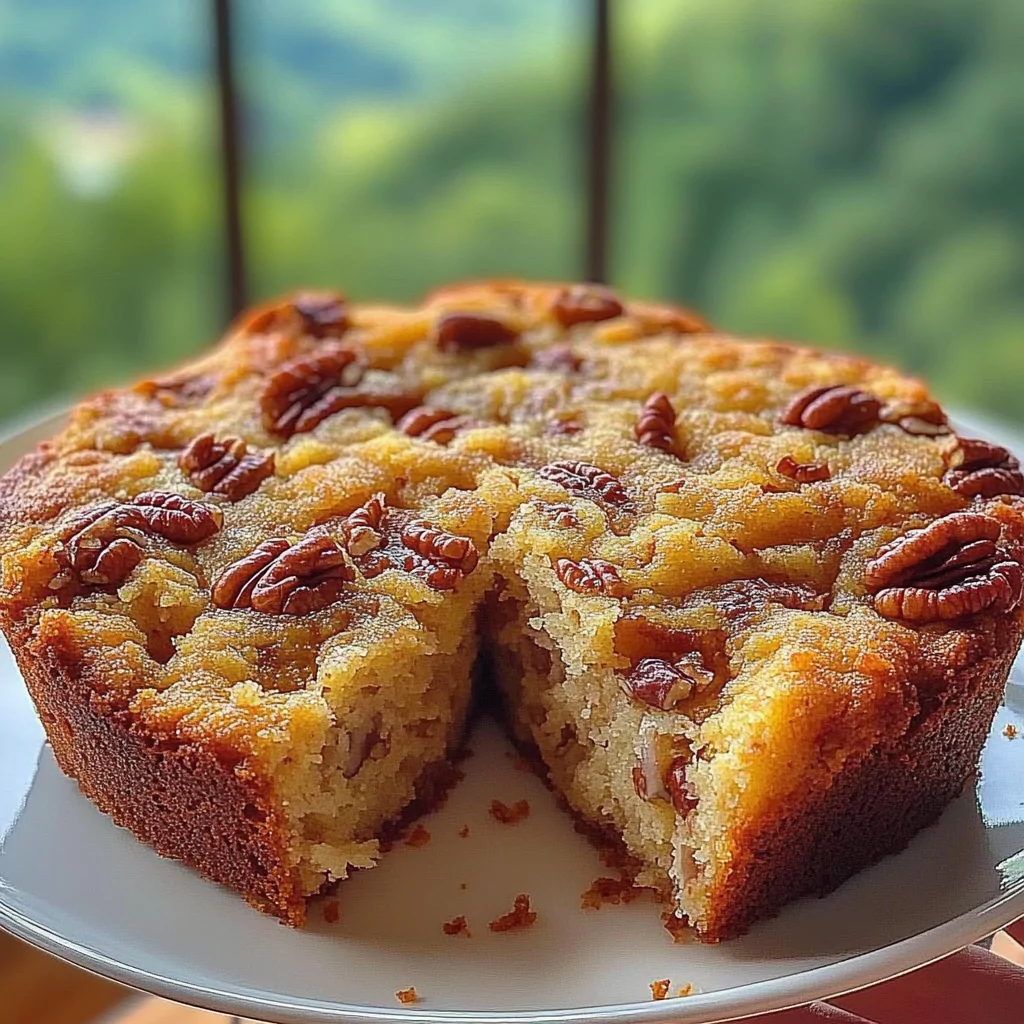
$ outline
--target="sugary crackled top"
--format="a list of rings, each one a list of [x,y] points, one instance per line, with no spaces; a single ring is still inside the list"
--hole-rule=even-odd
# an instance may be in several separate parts
[[[1010,454],[997,446],[957,437],[922,384],[860,359],[716,335],[692,313],[626,301],[597,286],[489,282],[440,290],[415,309],[349,304],[338,294],[304,294],[254,310],[209,355],[173,374],[100,395],[74,409],[69,428],[7,474],[1,499],[2,611],[14,641],[46,647],[86,676],[100,698],[184,734],[244,745],[318,709],[325,671],[337,686],[377,644],[394,653],[445,633],[446,608],[478,601],[496,569],[508,576],[520,562],[549,600],[573,608],[595,649],[566,655],[615,667],[632,698],[661,710],[681,708],[711,687],[719,696],[741,662],[767,657],[788,643],[841,671],[874,646],[936,662],[1021,604],[1024,477]],[[610,628],[587,631],[588,616]]]

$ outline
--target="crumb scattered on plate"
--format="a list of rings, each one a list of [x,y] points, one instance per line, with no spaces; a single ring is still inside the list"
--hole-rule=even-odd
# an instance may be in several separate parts
[[[462,882],[461,884],[460,882],[460,889],[462,890],[466,890],[467,888],[467,884],[466,882]]]
[[[335,923],[339,920],[340,912],[339,901],[335,899],[326,902],[323,906],[322,914],[324,921],[331,924]]]
[[[460,915],[445,923],[442,926],[444,933],[451,936],[460,935],[471,936],[465,916]]]
[[[404,1004],[412,1004],[420,1002],[420,998],[414,986],[409,988],[396,991],[395,995],[399,1001]]]
[[[429,831],[421,825],[417,824],[407,835],[404,841],[405,845],[417,848],[424,846],[430,841],[431,835]]]
[[[458,834],[460,838],[467,838],[469,835],[469,828],[468,824],[464,824],[460,830]]]
[[[666,912],[662,914],[662,921],[665,929],[672,937],[674,942],[679,943],[686,941],[692,934],[687,919],[677,916],[672,912]]]
[[[629,904],[648,891],[634,884],[631,879],[624,877],[619,879],[603,876],[595,879],[589,888],[581,894],[581,908],[596,910],[606,904]]]
[[[1007,738],[1012,740],[1017,737],[1018,731],[1015,725],[1008,722],[1003,731],[1003,735]]]
[[[488,923],[490,930],[496,932],[501,932],[531,927],[537,919],[537,913],[530,908],[530,898],[528,894],[520,894],[515,897],[513,910]]]
[[[651,982],[649,986],[652,994],[652,999],[657,1000],[663,1000],[667,997],[670,986],[670,979],[664,979]]]
[[[522,799],[510,806],[499,800],[492,800],[490,811],[491,815],[499,822],[503,824],[516,824],[530,815],[530,806],[528,800]]]
[[[678,989],[676,996],[678,998],[682,998],[691,995],[694,989],[692,983],[687,983]]]

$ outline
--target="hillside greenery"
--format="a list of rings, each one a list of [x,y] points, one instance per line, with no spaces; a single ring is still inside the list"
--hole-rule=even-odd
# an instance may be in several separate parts
[[[1024,8],[1020,0],[687,0],[616,5],[620,47],[612,277],[625,291],[695,304],[724,329],[860,349],[926,375],[945,399],[1024,421],[1017,393],[1024,380]],[[242,26],[250,165],[245,203],[253,292],[262,296],[300,284],[336,284],[355,297],[409,299],[445,279],[479,275],[574,276],[580,270],[582,97],[585,72],[581,4],[447,1],[428,19],[415,1],[274,4],[252,0]],[[222,325],[220,219],[213,112],[205,74],[205,20],[177,3],[0,1],[0,418],[171,361],[208,343]],[[67,112],[98,110],[134,124],[130,152],[107,187],[84,187],[67,168]]]

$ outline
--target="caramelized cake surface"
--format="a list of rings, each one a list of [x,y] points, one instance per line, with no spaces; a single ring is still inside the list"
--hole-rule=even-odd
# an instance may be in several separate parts
[[[211,354],[172,375],[101,395],[76,407],[69,427],[6,475],[0,500],[1,618],[62,768],[122,826],[288,920],[301,922],[306,896],[376,860],[387,827],[435,798],[465,725],[478,650],[489,653],[514,738],[536,750],[577,816],[624,841],[642,883],[663,889],[706,939],[730,936],[797,895],[827,890],[934,819],[972,772],[1021,636],[1024,476],[1005,449],[956,436],[922,384],[860,359],[717,335],[690,312],[624,301],[605,288],[507,281],[462,285],[434,293],[417,309],[351,305],[335,294],[303,294],[252,311]]]

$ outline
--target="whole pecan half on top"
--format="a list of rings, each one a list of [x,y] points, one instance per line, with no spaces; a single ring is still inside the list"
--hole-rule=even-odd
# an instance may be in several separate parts
[[[438,348],[446,352],[464,352],[503,345],[515,341],[519,333],[502,320],[481,313],[463,312],[450,312],[441,317],[435,330]]]
[[[420,406],[409,412],[396,424],[396,428],[411,437],[418,437],[442,445],[448,445],[460,430],[473,426],[475,422],[471,417],[443,409]]]
[[[882,406],[879,400],[871,394],[852,386],[838,385],[808,389],[794,398],[785,409],[780,418],[783,424],[830,433],[851,436],[869,431],[878,424]]]
[[[286,362],[267,380],[260,397],[264,425],[269,432],[286,437],[312,430],[329,416],[348,406],[366,404],[356,388],[364,373],[355,349],[332,343],[311,353],[298,356]]]
[[[558,558],[555,564],[556,574],[566,587],[578,593],[600,595],[617,598],[625,595],[625,585],[615,565],[602,559],[594,558],[582,558],[577,561],[566,558]]]
[[[574,284],[560,291],[552,303],[551,312],[555,319],[565,327],[587,322],[598,322],[619,317],[625,312],[625,307],[613,291],[604,285],[592,284]]]
[[[261,482],[274,472],[274,453],[250,452],[244,439],[229,436],[218,441],[213,433],[205,433],[196,437],[180,455],[178,460],[179,466],[193,484],[205,492],[223,495],[234,502],[251,494],[258,488]]]
[[[425,581],[434,590],[453,590],[462,578],[471,574],[477,566],[479,559],[478,551],[471,538],[455,535],[438,529],[421,520],[412,520],[401,528],[401,540],[410,553],[402,559],[402,568]]]
[[[970,498],[978,497],[989,498],[1001,495],[1024,495],[1024,480],[1019,461],[1004,447],[983,440],[958,437],[956,446],[946,455],[947,471],[944,476],[945,482],[960,495]]]
[[[677,454],[676,430],[675,426],[676,412],[667,394],[658,392],[649,397],[643,405],[635,427],[635,432],[638,442],[643,445],[656,448],[669,453]]]
[[[880,411],[880,420],[898,426],[905,432],[912,435],[935,437],[947,435],[951,433],[946,414],[939,404],[929,399],[912,401],[904,400],[893,400],[886,403]]]
[[[248,333],[261,333],[273,330],[286,330],[290,327],[317,338],[339,337],[347,331],[350,325],[346,298],[339,293],[332,291],[299,293],[289,300],[272,304],[258,309],[242,322],[241,329]]]
[[[1024,591],[1024,572],[1018,562],[1008,557],[998,548],[1001,524],[990,516],[972,512],[955,512],[934,521],[922,529],[912,530],[882,547],[865,567],[865,585],[874,595],[874,608],[885,617],[920,622],[954,619],[986,610],[1001,612],[1011,611],[1019,605]]]
[[[222,525],[222,513],[215,507],[193,501],[173,492],[149,491],[127,502],[109,500],[74,515],[58,533],[55,557],[65,572],[52,581],[51,588],[58,588],[68,581],[68,573],[91,585],[120,585],[143,558],[145,536],[158,536],[179,545],[199,544],[213,536]]]
[[[354,571],[341,547],[324,530],[314,529],[294,545],[284,538],[274,538],[262,543],[249,554],[225,569],[214,582],[212,589],[213,604],[224,609],[251,609],[259,613],[301,615],[317,611],[337,601],[342,595],[346,584],[355,578]]]
[[[628,503],[628,494],[618,478],[594,465],[582,462],[568,461],[559,461],[541,467],[537,472],[541,477],[560,485],[571,493],[594,500],[602,500],[613,505],[622,505]]]

